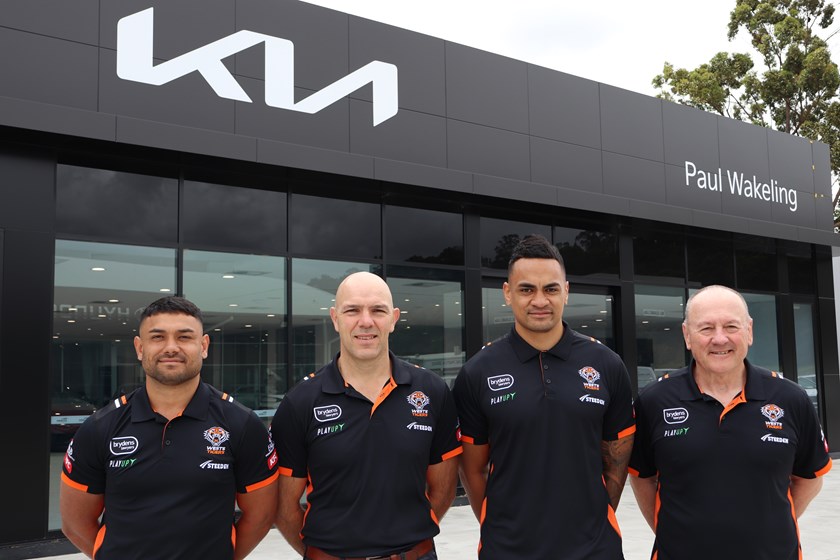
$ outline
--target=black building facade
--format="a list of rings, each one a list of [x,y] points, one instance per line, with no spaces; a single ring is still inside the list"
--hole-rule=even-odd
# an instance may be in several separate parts
[[[743,291],[756,323],[750,359],[801,383],[811,397],[829,437],[840,437],[840,390],[832,267],[833,225],[828,146],[294,0],[76,1],[36,0],[5,5],[0,31],[0,269],[0,420],[6,428],[0,469],[9,521],[0,525],[0,546],[58,535],[57,491],[63,450],[75,429],[93,410],[144,380],[131,345],[139,309],[162,294],[184,294],[205,310],[212,348],[202,376],[256,410],[267,422],[288,387],[335,355],[338,340],[327,315],[336,286],[349,271],[372,270],[387,278],[403,315],[391,343],[396,353],[452,379],[465,359],[513,325],[501,293],[509,251],[524,234],[543,233],[566,257],[571,293],[565,316],[571,327],[600,339],[622,354],[637,388],[688,362],[680,328],[683,304],[692,291],[717,282]]]

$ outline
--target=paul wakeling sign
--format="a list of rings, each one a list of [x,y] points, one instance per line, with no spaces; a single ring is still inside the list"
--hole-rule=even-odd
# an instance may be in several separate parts
[[[298,102],[294,102],[294,44],[288,40],[250,31],[242,30],[155,66],[153,61],[154,25],[154,8],[149,8],[119,20],[117,30],[117,75],[122,79],[159,86],[196,71],[200,73],[217,95],[224,98],[248,103],[252,101],[221,60],[257,45],[264,44],[265,54],[265,101],[268,106],[311,114],[316,113],[369,83],[372,84],[373,127],[396,115],[398,111],[398,71],[395,65],[375,60]]]

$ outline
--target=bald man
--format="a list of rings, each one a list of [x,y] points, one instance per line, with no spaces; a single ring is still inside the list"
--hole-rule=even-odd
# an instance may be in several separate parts
[[[723,286],[709,286],[695,293],[687,302],[682,328],[687,349],[693,354],[691,364],[646,387],[636,401],[637,433],[630,463],[631,482],[640,510],[656,535],[652,557],[658,560],[740,559],[761,560],[797,560],[802,558],[796,520],[822,488],[821,477],[832,465],[814,408],[803,389],[775,373],[752,364],[745,358],[753,341],[753,322],[744,299],[738,292]]]
[[[296,551],[308,560],[331,560],[374,557],[413,560],[436,560],[433,537],[439,533],[439,522],[454,499],[460,447],[457,434],[457,414],[449,389],[440,376],[396,358],[389,350],[388,340],[400,316],[387,284],[377,276],[363,271],[346,277],[339,287],[330,315],[340,341],[340,351],[334,360],[293,388],[279,404],[271,429],[277,448],[281,475],[276,526]],[[300,503],[304,488],[308,488],[305,512]]]

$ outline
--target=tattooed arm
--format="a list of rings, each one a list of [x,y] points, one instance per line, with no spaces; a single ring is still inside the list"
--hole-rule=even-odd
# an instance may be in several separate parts
[[[631,434],[613,441],[602,441],[601,445],[603,466],[603,476],[605,484],[613,510],[617,510],[620,499],[626,480],[628,466],[635,436]]]

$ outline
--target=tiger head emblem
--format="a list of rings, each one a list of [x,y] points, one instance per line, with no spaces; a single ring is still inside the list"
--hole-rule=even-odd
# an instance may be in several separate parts
[[[430,403],[430,399],[426,394],[421,391],[414,391],[407,397],[407,401],[415,408],[415,411],[421,411]]]
[[[593,384],[600,379],[600,374],[597,370],[590,366],[587,366],[579,370],[579,375],[589,384]]]
[[[761,413],[772,422],[778,422],[784,415],[784,410],[777,405],[773,404],[767,404],[761,408]]]
[[[205,431],[204,434],[205,439],[213,445],[218,446],[228,440],[230,436],[229,432],[222,428],[217,426],[214,426]]]

